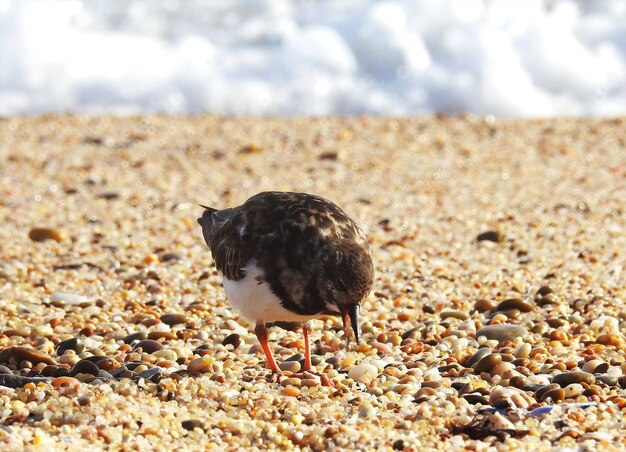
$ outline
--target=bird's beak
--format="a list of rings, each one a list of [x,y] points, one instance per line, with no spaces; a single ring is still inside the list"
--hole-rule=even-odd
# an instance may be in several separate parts
[[[343,324],[346,340],[346,344],[349,345],[348,324],[351,326],[357,345],[359,344],[359,340],[360,332],[358,320],[359,308],[359,304],[350,304],[342,308],[342,316]]]

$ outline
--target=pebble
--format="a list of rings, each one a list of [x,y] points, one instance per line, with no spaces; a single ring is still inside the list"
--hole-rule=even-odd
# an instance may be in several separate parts
[[[232,345],[234,349],[236,349],[240,346],[242,342],[241,337],[238,333],[233,333],[227,336],[226,336],[224,340],[222,341],[222,345]]]
[[[97,365],[90,361],[86,360],[80,360],[73,366],[69,374],[71,376],[75,376],[78,374],[89,374],[95,376],[97,376],[100,370]]]
[[[53,379],[51,383],[52,386],[57,389],[63,387],[68,387],[75,388],[79,386],[80,386],[80,382],[76,379],[68,376],[61,376]]]
[[[77,305],[88,302],[89,300],[88,298],[82,295],[73,293],[63,292],[54,292],[50,298],[51,302],[54,306],[61,307],[67,305]]]
[[[177,353],[173,350],[168,348],[163,348],[165,349],[155,351],[152,355],[158,358],[159,358],[166,360],[175,361],[179,358],[178,357]]]
[[[495,309],[498,311],[502,311],[514,309],[515,310],[526,313],[534,310],[534,306],[520,298],[511,298],[503,301],[498,304]]]
[[[0,386],[4,386],[10,388],[20,388],[30,383],[37,385],[36,384],[49,381],[50,379],[46,377],[36,377],[22,376],[16,375],[12,374],[0,374]]]
[[[113,191],[106,191],[99,193],[96,198],[99,198],[107,200],[114,200],[119,198],[120,196],[121,195],[117,192]]]
[[[582,394],[584,390],[584,388],[581,384],[577,383],[573,383],[568,385],[564,388],[564,398],[574,398]]]
[[[477,235],[476,240],[480,242],[481,241],[500,242],[504,241],[504,234],[499,231],[493,230],[489,230],[491,231],[486,231]]]
[[[52,228],[42,227],[32,228],[29,232],[29,238],[33,241],[38,242],[42,242],[48,240],[52,240],[60,243],[63,239],[63,235],[60,230]]]
[[[204,357],[194,359],[188,363],[187,368],[190,372],[195,372],[204,373],[212,370],[212,366],[213,360],[209,355],[202,356]]]
[[[369,403],[363,403],[359,406],[358,411],[358,416],[361,418],[370,419],[368,418],[373,418],[377,415],[375,408]]]
[[[3,365],[0,365],[0,374],[13,374],[13,372],[7,367]]]
[[[298,361],[285,361],[278,364],[279,368],[283,371],[288,371],[294,373],[298,372],[301,368],[300,362]]]
[[[124,343],[129,344],[136,340],[142,341],[141,340],[147,339],[148,335],[148,331],[140,331],[133,333],[129,334],[123,339]]]
[[[465,312],[466,311],[454,310],[445,310],[441,312],[440,316],[442,320],[448,318],[453,318],[461,320],[466,320],[470,318],[469,313]]]
[[[183,324],[187,322],[187,317],[185,314],[181,313],[169,313],[161,316],[160,319],[162,322],[168,325],[173,326],[179,324]]]
[[[491,349],[487,347],[483,347],[474,353],[471,357],[467,359],[465,363],[465,367],[469,368],[472,367],[478,362],[486,356],[490,354],[491,354]]]
[[[283,390],[283,394],[287,396],[298,397],[301,393],[300,389],[294,386],[288,385],[290,386],[286,386]]]
[[[12,358],[18,361],[27,361],[34,363],[57,364],[54,360],[48,356],[36,350],[30,348],[19,346],[14,346],[3,349],[0,353],[0,363],[6,363]]]
[[[474,370],[477,375],[483,372],[487,372],[502,362],[502,356],[498,353],[490,353],[478,361],[474,366]]]
[[[181,425],[184,429],[189,430],[193,430],[197,428],[198,429],[203,431],[207,429],[203,421],[195,419],[189,419],[191,420],[186,420],[181,423]]]
[[[591,384],[595,383],[595,377],[591,374],[587,372],[579,371],[566,371],[568,372],[563,372],[554,376],[552,380],[553,383],[558,384],[563,387],[573,383],[582,383]]]
[[[486,299],[478,299],[475,304],[475,309],[479,312],[486,312],[491,310],[495,308],[495,304],[491,301]]]
[[[582,372],[592,373],[592,374],[597,372],[600,373],[605,373],[608,369],[609,365],[601,360],[595,359],[586,362],[581,368]]]
[[[139,372],[138,371],[138,376],[147,380],[149,380],[153,382],[157,382],[160,378],[162,373],[162,369],[158,367],[154,367],[152,368],[146,369]]]
[[[496,408],[503,409],[516,408],[527,409],[530,405],[534,403],[534,400],[521,390],[513,387],[506,387],[497,389],[491,392],[489,399],[490,404]]]
[[[376,366],[369,364],[362,364],[354,366],[350,369],[348,373],[348,377],[356,381],[360,380],[361,378],[366,377],[371,379],[375,378],[378,374],[378,370]]]
[[[544,392],[540,399],[541,402],[545,402],[549,400],[553,403],[562,402],[565,398],[565,392],[563,388],[556,388]]]
[[[180,261],[185,259],[183,255],[178,253],[173,252],[169,252],[162,255],[160,259],[163,262],[173,262]]]
[[[62,341],[57,345],[56,352],[58,356],[62,355],[68,350],[73,350],[76,354],[80,354],[84,349],[84,344],[77,338],[71,338],[66,340]]]
[[[503,324],[498,324],[494,325],[488,325],[478,330],[475,337],[484,336],[488,338],[486,339],[496,340],[500,342],[513,340],[518,337],[523,337],[528,334],[525,329],[517,325]]]
[[[139,342],[133,347],[133,351],[141,347],[144,353],[151,354],[159,350],[161,350],[165,347],[161,343],[151,339],[146,339]]]

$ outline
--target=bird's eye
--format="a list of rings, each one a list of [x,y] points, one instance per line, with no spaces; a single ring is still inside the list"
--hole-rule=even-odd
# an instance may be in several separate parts
[[[346,287],[344,282],[341,280],[337,280],[337,286],[340,290],[344,292],[346,291]]]

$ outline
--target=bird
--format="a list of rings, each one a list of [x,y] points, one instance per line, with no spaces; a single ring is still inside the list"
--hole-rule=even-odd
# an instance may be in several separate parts
[[[342,316],[346,346],[350,346],[349,326],[358,345],[360,336],[359,321],[360,303],[371,292],[374,276],[374,267],[366,235],[352,219],[334,203],[322,197],[305,193],[268,191],[256,194],[239,206],[220,210],[202,205],[205,210],[198,220],[205,240],[213,256],[216,268],[222,278],[226,297],[231,305],[244,318],[255,325],[255,332],[273,375],[281,374],[268,342],[269,328],[274,325],[293,324],[302,326],[304,341],[304,358],[303,371],[312,371],[310,343],[311,320],[331,316]]]

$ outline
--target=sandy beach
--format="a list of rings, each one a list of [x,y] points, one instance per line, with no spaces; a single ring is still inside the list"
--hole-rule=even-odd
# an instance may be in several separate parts
[[[49,116],[0,118],[0,448],[4,450],[251,450],[257,449],[348,450],[450,450],[583,448],[613,450],[625,448],[626,370],[626,118],[589,119],[496,120],[491,117],[339,118],[252,119],[222,117],[130,116]],[[346,350],[340,318],[313,321],[312,346],[316,366],[335,386],[321,386],[315,376],[268,382],[265,359],[251,328],[230,309],[196,219],[201,213],[200,203],[219,208],[239,205],[251,195],[266,190],[302,191],[321,195],[336,202],[360,224],[368,236],[376,267],[374,290],[362,306],[362,343]],[[302,351],[302,333],[273,328],[269,339],[279,362],[291,360],[297,373]]]

